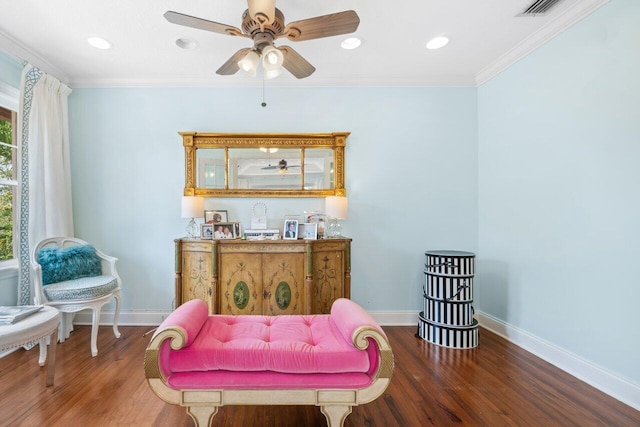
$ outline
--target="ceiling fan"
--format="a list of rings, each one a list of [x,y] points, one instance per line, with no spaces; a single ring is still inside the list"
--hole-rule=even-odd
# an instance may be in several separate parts
[[[268,164],[270,165],[260,168],[263,170],[271,170],[278,169],[281,171],[285,171],[289,169],[287,168],[293,168],[300,167],[300,165],[288,165],[288,162],[284,159],[283,159],[278,162],[278,165],[274,165]]]
[[[281,67],[285,68],[298,79],[309,77],[316,69],[292,48],[288,46],[275,47],[274,43],[276,39],[285,37],[292,41],[303,41],[351,33],[357,30],[360,21],[356,12],[352,10],[291,22],[285,26],[283,13],[275,7],[275,0],[248,0],[248,8],[242,15],[242,30],[235,27],[171,11],[167,11],[163,16],[171,23],[222,34],[249,38],[253,40],[253,48],[244,48],[239,50],[215,72],[220,75],[231,75],[242,69],[255,77],[261,59],[265,78],[272,78],[281,74]]]

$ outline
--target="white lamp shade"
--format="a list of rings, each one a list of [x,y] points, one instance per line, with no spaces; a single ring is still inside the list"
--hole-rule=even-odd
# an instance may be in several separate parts
[[[281,75],[282,73],[282,69],[280,68],[278,69],[266,70],[265,68],[264,73],[265,80],[266,79],[272,79],[277,77]]]
[[[181,203],[181,218],[199,218],[204,216],[204,198],[195,196],[183,196]]]
[[[348,203],[347,198],[342,196],[330,196],[325,199],[325,213],[328,217],[338,219],[347,219]]]
[[[238,62],[238,66],[244,71],[251,76],[255,78],[259,64],[260,58],[257,52],[251,50]]]
[[[282,52],[276,48],[270,45],[262,48],[262,63],[264,71],[276,70],[282,67],[284,57]]]

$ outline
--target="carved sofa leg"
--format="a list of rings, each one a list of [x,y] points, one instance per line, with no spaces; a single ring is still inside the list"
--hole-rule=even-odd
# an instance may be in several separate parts
[[[214,416],[218,413],[218,406],[191,406],[187,408],[187,413],[191,416],[195,423],[195,427],[211,427],[213,420]]]
[[[329,405],[321,407],[321,411],[325,416],[327,420],[328,427],[342,427],[347,417],[352,411],[352,407],[347,405]]]

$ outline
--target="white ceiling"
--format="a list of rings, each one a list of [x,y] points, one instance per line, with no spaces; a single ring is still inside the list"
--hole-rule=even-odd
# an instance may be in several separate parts
[[[275,46],[290,45],[318,70],[310,77],[298,80],[287,72],[268,84],[275,85],[449,85],[475,86],[487,80],[526,54],[598,8],[609,0],[563,0],[544,16],[516,17],[534,0],[277,0],[276,5],[284,13],[285,23],[351,9],[357,11],[361,22],[355,34],[365,41],[359,49],[348,51],[339,46],[345,35],[296,43],[280,38]],[[18,0],[2,2],[0,10],[0,49],[28,61],[73,86],[146,85],[200,85],[219,86],[260,84],[262,79],[249,77],[240,72],[232,76],[219,76],[214,72],[238,49],[252,46],[251,40],[193,29],[169,23],[163,17],[164,12],[170,10],[237,27],[241,27],[241,16],[247,5],[245,0]],[[94,34],[113,42],[113,50],[102,51],[89,46],[85,40]],[[451,42],[443,49],[432,51],[425,49],[426,42],[435,35],[447,35]],[[195,50],[183,50],[174,45],[177,39],[186,37],[198,40],[200,46]]]

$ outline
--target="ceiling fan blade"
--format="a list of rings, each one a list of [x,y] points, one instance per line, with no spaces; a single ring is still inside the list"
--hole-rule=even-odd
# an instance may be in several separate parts
[[[292,48],[288,46],[282,46],[278,48],[284,55],[283,66],[285,68],[298,79],[304,78],[310,76],[317,69],[307,61]]]
[[[217,33],[228,35],[249,37],[242,33],[241,30],[235,27],[187,15],[172,11],[167,11],[164,15],[165,19],[171,23]]]
[[[261,24],[269,23],[273,23],[275,16],[275,0],[248,0],[248,5],[249,15],[257,22]]]
[[[222,75],[231,75],[236,73],[240,68],[238,62],[252,49],[248,48],[244,48],[239,50],[220,67],[216,72],[217,74]]]
[[[287,25],[283,34],[289,39],[293,41],[301,41],[351,33],[357,30],[360,20],[356,12],[352,10],[341,12],[293,22]]]

